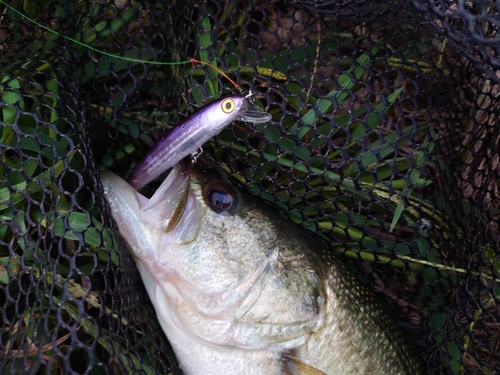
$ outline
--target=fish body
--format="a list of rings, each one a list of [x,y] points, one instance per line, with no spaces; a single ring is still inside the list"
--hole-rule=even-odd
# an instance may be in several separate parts
[[[143,196],[121,178],[109,172],[103,173],[102,178],[105,194],[122,235],[135,256],[137,265],[162,327],[173,347],[184,374],[244,374],[248,375],[307,374],[421,374],[420,362],[406,344],[394,324],[379,308],[372,295],[337,261],[322,253],[319,245],[304,232],[293,228],[267,206],[238,192],[227,182],[214,179],[196,170],[186,169],[177,164],[150,200]]]
[[[240,95],[232,95],[217,100],[199,109],[176,126],[151,148],[143,159],[136,166],[128,178],[128,183],[136,189],[141,188],[178,163],[187,156],[196,152],[206,142],[222,131],[226,127],[236,120],[249,121],[256,123],[262,123],[270,120],[271,116],[265,112],[249,109],[248,98]]]

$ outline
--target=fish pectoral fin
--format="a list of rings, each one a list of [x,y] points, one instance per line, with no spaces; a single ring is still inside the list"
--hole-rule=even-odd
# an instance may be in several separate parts
[[[296,357],[286,352],[281,355],[282,367],[282,375],[327,375],[326,373],[314,367],[303,362]]]

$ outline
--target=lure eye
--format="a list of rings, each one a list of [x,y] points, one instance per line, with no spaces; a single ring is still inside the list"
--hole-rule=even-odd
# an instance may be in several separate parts
[[[226,98],[226,99],[222,101],[221,106],[222,111],[227,114],[229,114],[233,112],[235,108],[235,104],[234,100],[230,98]]]
[[[218,181],[219,182],[215,182],[209,183],[205,186],[204,185],[203,194],[204,198],[209,208],[218,213],[228,212],[229,214],[233,214],[237,210],[239,197],[238,193],[234,190],[232,186],[226,183]]]

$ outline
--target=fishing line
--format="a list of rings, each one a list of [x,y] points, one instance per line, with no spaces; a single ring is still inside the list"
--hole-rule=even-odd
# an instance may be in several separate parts
[[[206,65],[212,68],[234,85],[237,90],[240,90],[240,86],[238,85],[229,77],[223,72],[212,64],[208,62],[199,60],[192,58],[188,60],[173,62],[164,62],[150,61],[139,59],[115,55],[88,45],[68,36],[55,31],[24,14],[5,2],[4,0],[0,0],[0,4],[4,4],[7,8],[36,25],[47,31],[65,39],[102,55],[120,60],[131,62],[147,64],[168,66],[177,65],[182,65],[191,63],[194,69],[195,63],[199,63],[203,65]]]

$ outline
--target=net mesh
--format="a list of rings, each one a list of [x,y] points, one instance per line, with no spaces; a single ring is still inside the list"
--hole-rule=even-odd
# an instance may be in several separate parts
[[[0,308],[0,372],[35,374],[181,373],[144,290],[132,258],[119,235],[99,183],[99,171],[109,169],[125,177],[158,137],[196,108],[235,89],[230,82],[205,65],[157,65],[122,58],[161,62],[185,61],[191,57],[210,62],[257,96],[257,104],[273,115],[272,122],[251,127],[236,122],[204,146],[204,153],[239,186],[269,203],[322,240],[378,295],[397,320],[405,322],[422,342],[429,374],[498,373],[500,365],[499,300],[500,289],[499,212],[498,39],[498,5],[492,2],[412,1],[213,1],[203,2],[12,0],[8,3],[29,19],[0,3]],[[47,28],[107,53],[103,54],[55,34]]]

